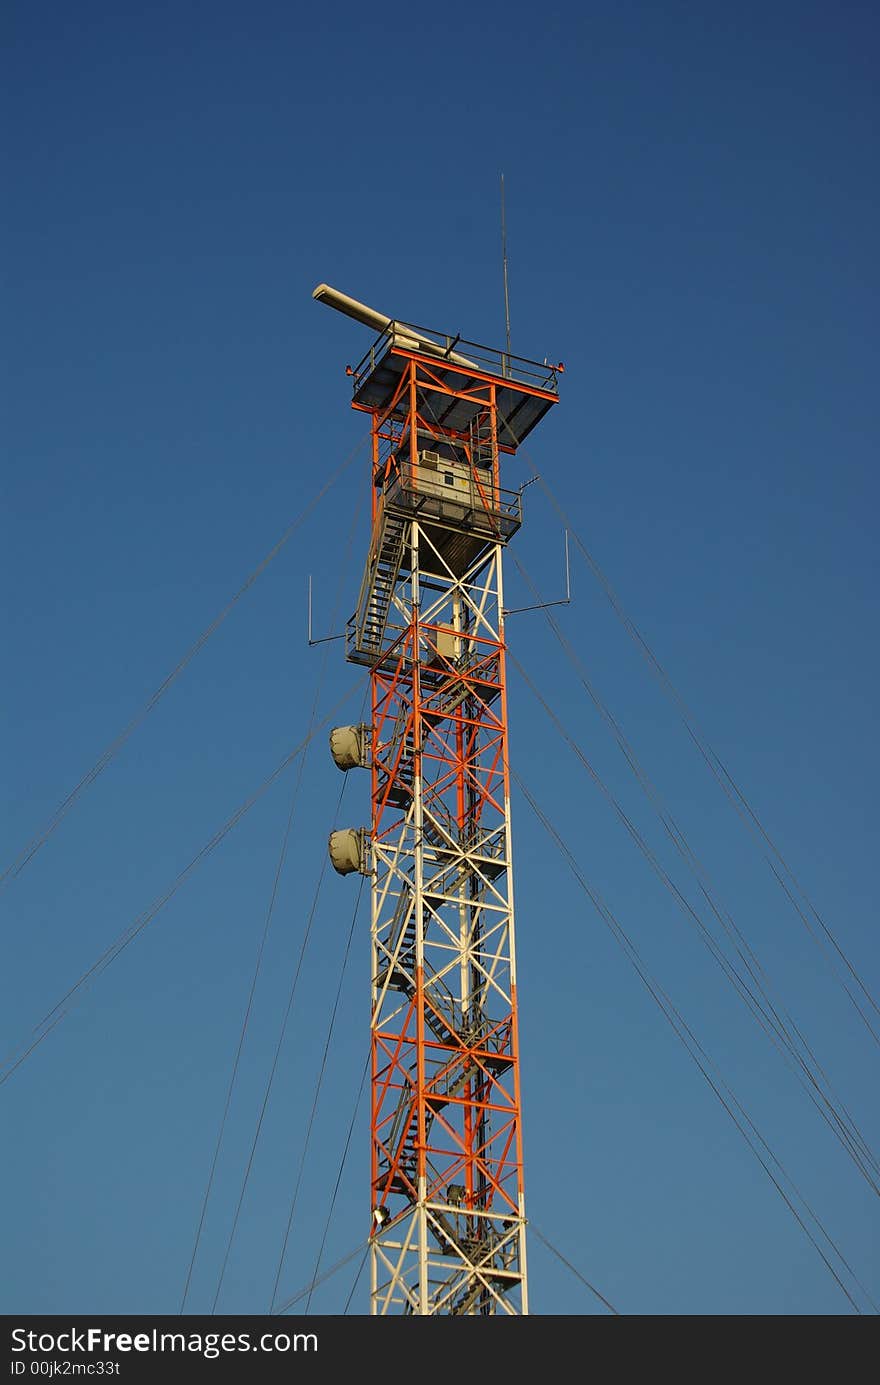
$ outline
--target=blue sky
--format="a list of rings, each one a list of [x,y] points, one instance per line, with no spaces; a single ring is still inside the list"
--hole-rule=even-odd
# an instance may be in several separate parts
[[[498,181],[506,175],[513,350],[566,363],[559,403],[506,473],[513,487],[540,470],[865,981],[877,995],[877,288],[877,14],[868,4],[452,5],[429,17],[410,6],[157,5],[12,5],[7,20],[4,101],[3,844],[5,869],[365,433],[343,370],[370,345],[367,331],[313,303],[311,289],[323,279],[393,315],[500,347],[503,340]],[[0,1293],[6,1312],[173,1312],[178,1309],[296,772],[283,776],[3,1088],[5,1210]],[[514,805],[527,1209],[537,1226],[625,1314],[838,1314],[850,1307],[518,793]],[[23,872],[3,888],[2,1044],[8,1053],[303,737],[317,691],[321,717],[357,680],[336,644],[307,649],[305,591],[311,573],[320,630],[353,608],[365,546],[365,450]],[[509,699],[513,762],[876,1301],[880,1294],[876,1200],[517,676]],[[573,605],[556,616],[828,1075],[871,1146],[879,1147],[876,1047],[576,552],[572,552]],[[323,880],[289,1027],[218,1305],[221,1313],[267,1310],[356,893],[336,876]],[[305,763],[265,959],[187,1307],[209,1311],[293,972],[342,784],[319,733]],[[290,1295],[311,1279],[366,1053],[369,1005],[367,911],[360,911],[280,1285]],[[690,898],[696,892],[540,613],[510,618],[510,647]],[[326,1244],[328,1266],[362,1241],[370,1199],[365,1105],[361,1104]],[[535,485],[514,551],[548,598],[562,594],[562,527]],[[589,1314],[590,1295],[533,1237],[529,1272],[535,1313]],[[314,1311],[342,1313],[357,1261],[314,1294]],[[341,822],[367,821],[366,785],[347,784]],[[510,560],[508,605],[531,598]],[[367,1311],[364,1279],[349,1311]]]

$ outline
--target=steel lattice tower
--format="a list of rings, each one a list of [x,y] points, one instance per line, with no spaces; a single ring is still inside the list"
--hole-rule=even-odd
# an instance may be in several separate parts
[[[382,330],[354,374],[353,406],[372,418],[372,535],[356,611],[347,626],[347,658],[371,669],[371,719],[368,726],[336,729],[330,741],[337,764],[371,771],[371,828],[332,834],[331,859],[341,873],[359,869],[371,877],[372,1037],[371,1126],[371,1312],[375,1314],[526,1314],[528,1309],[518,1041],[502,569],[502,549],[521,525],[521,494],[501,487],[499,456],[511,454],[557,399],[557,370],[393,321],[319,286],[314,295]]]

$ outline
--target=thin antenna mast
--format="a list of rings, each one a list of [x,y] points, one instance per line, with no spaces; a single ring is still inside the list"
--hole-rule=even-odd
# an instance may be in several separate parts
[[[505,195],[504,176],[501,172],[500,179],[501,203],[501,225],[505,314],[506,348],[508,358],[511,352],[508,270],[505,205]],[[509,361],[504,361],[505,369],[503,373],[507,374],[509,369]]]

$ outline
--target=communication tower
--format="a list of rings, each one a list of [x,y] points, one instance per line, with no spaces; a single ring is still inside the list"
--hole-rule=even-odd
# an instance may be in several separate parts
[[[512,454],[557,400],[559,366],[542,365],[393,320],[322,284],[313,296],[378,331],[378,337],[353,371],[353,408],[370,415],[372,535],[355,611],[346,628],[347,659],[370,669],[370,721],[333,730],[330,750],[339,769],[369,771],[372,809],[370,827],[333,832],[330,841],[331,862],[340,874],[361,871],[371,881],[371,1313],[378,1314],[520,1315],[528,1312],[515,953],[502,568],[502,550],[522,524],[522,493],[501,487],[500,458]]]

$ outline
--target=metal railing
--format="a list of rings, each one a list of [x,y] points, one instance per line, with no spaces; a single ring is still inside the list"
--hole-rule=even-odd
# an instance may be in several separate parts
[[[558,394],[558,375],[562,368],[560,364],[540,363],[502,351],[418,326],[393,320],[379,335],[353,371],[353,387],[355,394],[376,368],[395,341],[403,348],[453,365],[460,364],[464,370],[470,367],[504,381]]]
[[[442,518],[464,528],[487,532],[498,539],[506,540],[522,525],[522,497],[520,492],[494,487],[490,484],[482,484],[473,478],[465,489],[446,487],[440,482],[428,484],[421,476],[415,475],[410,463],[406,462],[391,480],[384,493],[385,507],[404,511],[410,516],[420,514],[434,518]]]

